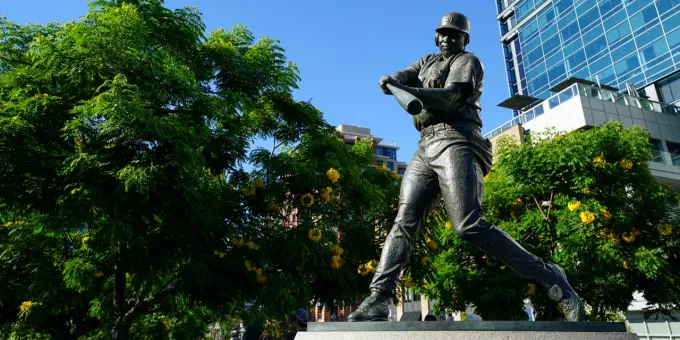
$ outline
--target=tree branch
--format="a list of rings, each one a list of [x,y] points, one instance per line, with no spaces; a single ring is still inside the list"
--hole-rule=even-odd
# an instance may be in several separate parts
[[[546,216],[543,211],[539,203],[534,195],[532,195],[533,200],[534,198],[535,203],[542,215],[545,221],[546,219],[547,221]]]
[[[33,66],[34,65],[30,63],[25,61],[13,59],[8,58],[0,55],[0,60],[4,60],[8,62],[17,63],[29,66]]]
[[[123,249],[124,245],[119,241],[118,246],[115,257],[114,272],[114,283],[115,289],[114,306],[114,310],[117,318],[122,316],[124,314],[125,304],[126,277],[124,267],[123,269],[124,258]]]
[[[549,205],[547,213],[546,221],[550,220],[549,219],[552,206],[553,200],[554,190],[551,190],[550,201],[549,200]]]
[[[139,298],[130,310],[125,314],[124,318],[126,322],[131,322],[140,314],[147,310],[151,305],[173,293],[177,286],[177,283],[181,280],[177,277],[168,282],[161,290],[154,294],[148,297],[143,299]]]

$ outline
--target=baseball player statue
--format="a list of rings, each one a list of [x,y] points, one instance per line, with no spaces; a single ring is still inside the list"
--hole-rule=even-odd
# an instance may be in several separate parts
[[[548,264],[526,250],[506,233],[485,220],[481,206],[483,194],[483,178],[490,170],[492,160],[491,145],[481,134],[480,99],[483,88],[484,67],[474,54],[464,51],[470,40],[470,25],[466,16],[454,12],[444,15],[435,33],[435,42],[441,53],[426,55],[402,71],[380,78],[379,84],[385,94],[391,94],[412,114],[415,127],[421,134],[418,149],[407,167],[400,189],[398,214],[382,250],[382,254],[370,287],[371,293],[354,313],[350,314],[349,321],[386,321],[388,317],[388,304],[394,293],[400,274],[409,259],[415,235],[423,225],[429,213],[442,197],[449,217],[457,235],[504,263],[521,277],[539,282],[547,291],[549,297],[560,305],[567,321],[581,321],[583,316],[583,307],[577,294],[570,285],[562,268],[554,264]]]

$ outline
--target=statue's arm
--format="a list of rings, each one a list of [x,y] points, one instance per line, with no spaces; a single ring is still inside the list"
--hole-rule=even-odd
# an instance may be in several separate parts
[[[415,86],[418,78],[419,73],[423,66],[432,56],[431,54],[423,57],[419,59],[414,63],[410,66],[400,71],[395,72],[391,77],[397,80],[400,84],[408,86]]]
[[[401,84],[409,86],[414,86],[419,73],[419,71],[411,65],[403,70],[396,72],[391,76]]]

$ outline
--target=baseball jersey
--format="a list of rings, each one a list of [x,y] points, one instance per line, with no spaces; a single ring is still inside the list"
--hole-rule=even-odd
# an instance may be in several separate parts
[[[443,88],[450,83],[465,83],[469,85],[470,93],[446,108],[426,108],[419,114],[413,116],[414,124],[419,131],[425,127],[440,123],[464,120],[473,122],[481,128],[482,124],[480,113],[482,108],[480,102],[483,86],[484,68],[482,62],[473,53],[464,52],[448,57],[438,54],[430,54],[421,58],[412,65],[406,68],[403,72],[408,74],[409,82],[408,86],[424,88]]]

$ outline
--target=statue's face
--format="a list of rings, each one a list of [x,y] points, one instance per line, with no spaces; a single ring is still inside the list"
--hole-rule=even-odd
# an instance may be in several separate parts
[[[460,31],[452,29],[442,29],[437,32],[437,41],[439,45],[440,51],[443,55],[447,56],[456,54],[464,51],[466,43],[466,34]]]

